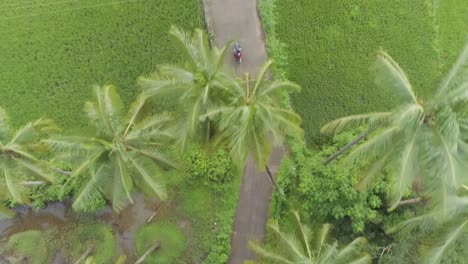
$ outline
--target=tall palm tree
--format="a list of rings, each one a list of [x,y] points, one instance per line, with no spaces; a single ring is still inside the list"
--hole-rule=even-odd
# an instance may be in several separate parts
[[[357,238],[346,246],[340,249],[336,241],[331,244],[327,243],[329,233],[331,226],[325,223],[317,232],[312,232],[306,225],[302,223],[298,212],[293,212],[297,226],[297,234],[286,233],[281,231],[277,222],[269,225],[271,229],[278,237],[282,246],[284,247],[284,254],[280,254],[267,249],[254,242],[249,242],[250,247],[260,256],[276,261],[275,263],[294,264],[362,264],[371,262],[371,257],[362,250],[367,241],[363,238]]]
[[[468,197],[467,192],[468,190],[465,185],[458,193],[453,193],[447,194],[448,203],[444,204],[440,202],[434,201],[430,204],[431,210],[427,213],[409,219],[398,224],[387,231],[391,233],[403,229],[413,229],[418,228],[424,230],[430,230],[429,235],[425,237],[422,241],[420,249],[422,263],[433,264],[439,264],[447,251],[452,248],[456,241],[468,234]]]
[[[221,133],[217,142],[220,143],[225,143],[229,146],[232,157],[243,164],[246,160],[250,153],[260,169],[266,168],[271,180],[274,182],[267,164],[273,145],[280,145],[287,131],[291,131],[302,133],[302,129],[300,128],[301,118],[292,110],[281,106],[281,93],[292,91],[299,91],[300,87],[292,82],[279,80],[273,81],[266,79],[266,73],[273,62],[269,61],[263,65],[263,66],[256,81],[252,81],[247,73],[243,82],[233,82],[228,84],[230,93],[227,104],[211,108],[206,114],[200,117],[202,121],[208,118],[216,121]]]
[[[163,65],[158,67],[158,71],[149,77],[140,77],[139,82],[144,89],[143,93],[145,97],[152,97],[158,95],[164,95],[166,98],[175,96],[178,108],[182,121],[178,131],[179,132],[178,141],[183,149],[189,141],[194,139],[209,140],[212,128],[209,121],[201,123],[199,117],[206,113],[207,109],[223,101],[226,85],[223,83],[233,81],[233,72],[229,72],[224,66],[225,55],[228,45],[223,46],[220,50],[216,47],[210,48],[206,34],[198,28],[192,36],[176,27],[172,26],[170,30],[170,35],[174,37],[184,56],[183,66],[169,65]]]
[[[87,181],[77,195],[73,204],[75,210],[86,211],[88,206],[97,198],[104,197],[111,202],[114,210],[118,211],[124,207],[127,200],[133,202],[131,194],[134,187],[156,194],[160,199],[165,199],[167,195],[161,179],[166,168],[176,168],[177,164],[171,157],[167,151],[167,145],[173,138],[173,134],[169,128],[169,124],[172,119],[167,113],[143,118],[141,107],[144,103],[144,99],[139,97],[129,110],[128,114],[124,117],[123,104],[114,86],[107,85],[105,86],[96,86],[94,89],[95,101],[85,103],[85,111],[95,131],[94,135],[88,136],[62,136],[46,140],[53,150],[72,160],[75,165],[71,178],[82,175]]]
[[[6,112],[0,108],[0,200],[11,198],[18,203],[29,203],[26,191],[29,177],[34,177],[41,180],[37,183],[49,182],[53,182],[55,178],[53,172],[44,161],[38,159],[32,154],[33,146],[38,143],[40,138],[50,132],[57,130],[57,128],[51,120],[41,119],[29,123],[15,131],[9,126]]]
[[[447,206],[448,198],[446,194],[459,189],[461,183],[466,183],[468,177],[463,172],[467,168],[468,154],[467,142],[468,138],[468,108],[467,104],[468,96],[468,43],[457,61],[439,85],[434,95],[426,101],[417,97],[409,79],[398,64],[386,52],[380,51],[377,57],[378,83],[394,89],[400,100],[400,104],[391,111],[350,116],[338,119],[329,123],[323,127],[321,131],[327,133],[338,132],[351,126],[361,125],[367,122],[371,128],[370,138],[364,143],[352,150],[345,160],[352,163],[361,160],[369,160],[374,162],[362,182],[366,184],[372,180],[373,176],[384,168],[388,168],[395,180],[390,196],[390,210],[395,209],[404,194],[418,176],[425,182],[437,182],[438,199],[442,199],[442,203]],[[438,178],[443,180],[434,180]]]

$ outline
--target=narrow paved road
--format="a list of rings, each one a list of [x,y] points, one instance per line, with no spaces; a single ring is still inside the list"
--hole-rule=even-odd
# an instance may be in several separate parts
[[[241,65],[236,65],[236,71],[239,75],[249,71],[254,77],[268,58],[265,49],[263,31],[257,11],[257,4],[255,0],[205,0],[207,17],[215,34],[215,41],[218,47],[231,40],[239,41],[243,49],[243,60]],[[246,164],[242,181],[239,201],[234,224],[234,231],[231,243],[232,249],[229,264],[241,264],[246,260],[254,259],[254,255],[248,247],[248,240],[263,241],[265,237],[266,225],[269,215],[269,207],[272,191],[272,184],[266,173],[257,169],[253,161],[249,159]],[[278,170],[282,155],[282,148],[275,148],[271,156],[270,166],[274,174]]]

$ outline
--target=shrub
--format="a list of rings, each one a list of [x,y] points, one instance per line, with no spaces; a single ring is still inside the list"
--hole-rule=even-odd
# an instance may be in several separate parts
[[[138,256],[143,255],[156,241],[160,241],[160,248],[154,251],[147,257],[144,263],[172,264],[179,257],[186,247],[186,240],[182,232],[178,229],[176,225],[169,223],[159,223],[142,226],[138,230],[136,236],[136,251]]]
[[[290,138],[291,148],[291,158],[283,161],[279,172],[278,181],[285,191],[286,197],[275,196],[273,215],[278,218],[283,217],[291,208],[300,208],[304,215],[315,221],[320,222],[345,223],[350,221],[354,232],[362,232],[367,223],[377,220],[378,210],[382,204],[382,198],[385,193],[386,184],[382,181],[377,181],[373,188],[364,192],[357,191],[354,187],[358,180],[359,167],[346,167],[332,163],[324,166],[323,161],[362,130],[351,133],[344,133],[335,137],[331,146],[326,147],[320,151],[308,151],[300,140]]]
[[[49,255],[49,249],[47,245],[46,239],[43,233],[39,231],[33,230],[13,234],[9,239],[5,247],[4,252],[0,252],[5,256],[11,255],[15,257],[24,257],[27,259],[27,263],[34,264],[43,264],[48,263]]]
[[[220,149],[211,155],[208,155],[201,147],[192,147],[184,157],[184,161],[187,175],[191,182],[200,183],[211,188],[218,191],[222,191],[225,184],[233,180],[235,167],[228,153],[225,149]]]

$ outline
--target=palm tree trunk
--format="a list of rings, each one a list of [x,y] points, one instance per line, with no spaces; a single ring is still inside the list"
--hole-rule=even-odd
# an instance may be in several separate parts
[[[281,190],[280,189],[275,179],[274,178],[272,173],[268,165],[266,165],[265,168],[268,175],[270,179],[274,185],[277,191]]]
[[[406,200],[403,200],[399,202],[398,206],[407,205],[418,203],[424,200],[420,197],[415,198]]]
[[[63,170],[59,168],[54,168],[55,172],[56,172],[63,175],[67,176],[71,176],[72,174],[72,172]]]
[[[370,129],[364,133],[360,135],[355,139],[343,147],[335,153],[326,159],[323,164],[326,165],[340,156],[345,152],[352,147],[357,144],[370,134],[374,129]]]
[[[144,262],[145,258],[155,250],[159,248],[160,248],[160,241],[156,241],[153,246],[148,249],[134,264],[140,264]]]
[[[92,252],[93,251],[93,247],[92,246],[88,246],[88,247],[84,254],[82,255],[81,256],[75,263],[75,264],[79,264],[83,262]]]

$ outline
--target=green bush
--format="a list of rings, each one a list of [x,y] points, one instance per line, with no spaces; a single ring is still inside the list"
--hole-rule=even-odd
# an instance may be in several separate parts
[[[99,223],[86,223],[88,224],[71,225],[65,228],[62,233],[58,234],[61,237],[57,237],[58,243],[65,251],[67,253],[69,262],[74,263],[90,246],[93,250],[93,256],[96,263],[111,263],[114,258],[116,247],[116,242],[111,228],[105,224]]]
[[[186,173],[191,183],[202,184],[218,191],[224,190],[224,185],[233,180],[235,167],[228,153],[225,149],[220,149],[211,155],[208,155],[201,147],[192,147],[184,157],[184,161],[186,169]]]
[[[386,189],[385,181],[377,181],[373,188],[367,191],[358,191],[354,187],[358,181],[359,167],[350,168],[332,163],[324,166],[323,161],[357,135],[361,130],[352,133],[343,133],[333,139],[333,145],[326,147],[322,150],[314,152],[306,150],[304,144],[296,140],[291,146],[291,158],[284,160],[279,171],[278,182],[285,191],[286,197],[275,196],[273,215],[278,218],[282,217],[291,209],[300,208],[304,215],[317,222],[330,222],[339,224],[350,222],[354,232],[363,232],[366,224],[378,220],[378,210],[381,206]]]
[[[159,223],[142,226],[138,230],[136,236],[136,251],[138,256],[143,255],[156,241],[160,241],[160,248],[156,250],[146,258],[144,263],[171,264],[179,257],[186,247],[186,240],[182,232],[178,229],[176,225],[169,223]]]
[[[3,256],[11,256],[19,258],[26,258],[26,262],[22,262],[20,263],[39,264],[44,264],[48,263],[49,255],[49,249],[47,245],[47,239],[43,233],[39,231],[33,230],[13,234],[9,239],[4,249],[0,251]]]

